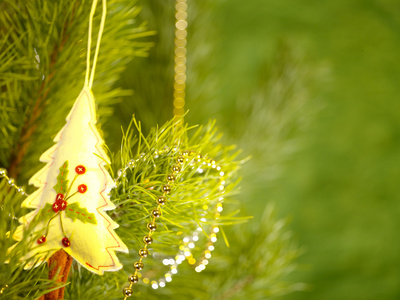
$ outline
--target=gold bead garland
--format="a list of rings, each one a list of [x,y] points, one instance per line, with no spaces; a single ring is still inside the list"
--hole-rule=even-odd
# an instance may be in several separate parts
[[[139,281],[139,273],[144,267],[142,260],[148,256],[148,251],[147,246],[153,243],[152,235],[157,228],[156,220],[162,215],[162,206],[166,204],[167,200],[167,196],[174,189],[171,185],[176,179],[182,175],[181,171],[185,170],[184,161],[190,162],[189,165],[194,169],[196,164],[198,166],[197,171],[200,174],[204,172],[204,168],[208,167],[217,171],[219,176],[218,199],[215,209],[214,220],[218,220],[222,207],[225,181],[223,176],[225,175],[220,166],[219,167],[213,159],[206,159],[192,151],[185,151],[180,152],[176,158],[176,162],[171,168],[172,174],[169,174],[165,177],[168,184],[164,184],[161,188],[163,195],[157,198],[157,206],[151,212],[152,221],[147,224],[148,233],[143,239],[145,244],[143,248],[138,251],[140,259],[134,263],[135,273],[128,277],[129,285],[123,289],[123,294],[126,299],[132,295],[132,286]],[[173,258],[163,260],[163,265],[171,265],[170,270],[166,273],[162,279],[150,281],[150,278],[143,278],[144,283],[151,283],[152,288],[164,287],[166,283],[172,281],[172,275],[177,273],[178,265],[187,259],[190,265],[195,265],[196,272],[200,272],[205,269],[209,259],[211,258],[211,253],[214,249],[214,244],[217,240],[216,235],[219,230],[218,226],[214,225],[209,235],[205,250],[202,252],[202,256],[196,264],[196,260],[193,256],[191,249],[195,248],[195,244],[199,239],[198,235],[203,229],[199,226],[195,232],[190,236],[186,236],[182,241],[177,255]],[[145,160],[146,156],[142,156],[138,159],[129,161],[127,165],[124,169],[119,171],[117,181],[122,177],[126,176],[127,169],[133,168],[138,160]],[[203,206],[204,216],[209,211],[207,205]],[[201,218],[201,222],[206,223],[208,222],[206,218]],[[157,155],[162,152],[156,152]]]
[[[212,228],[211,232],[208,236],[208,241],[201,257],[197,262],[193,255],[191,249],[195,248],[195,244],[199,239],[199,232],[203,231],[202,227],[197,227],[197,231],[193,232],[191,236],[187,236],[182,240],[182,244],[179,248],[179,253],[173,258],[163,260],[163,265],[171,265],[170,271],[165,274],[165,280],[169,282],[172,280],[172,275],[176,274],[179,263],[180,265],[184,260],[188,260],[188,263],[195,266],[195,271],[200,272],[204,270],[209,261],[207,260],[211,258],[211,252],[215,249],[214,244],[217,240],[216,234],[219,232],[219,227],[215,225]],[[219,187],[218,189],[220,193],[215,209],[214,220],[218,220],[223,207],[222,203],[224,199],[223,195],[225,192],[225,182],[224,177],[225,173],[223,172],[221,167],[217,165],[215,161],[211,159],[203,159],[201,155],[197,153],[197,162],[202,166],[198,170],[199,174],[204,172],[203,167],[210,167],[218,172],[219,176]],[[152,288],[164,287],[165,285],[164,281],[152,281]],[[205,214],[208,210],[208,205],[202,206]],[[207,219],[201,217],[200,222],[207,222]]]
[[[7,283],[5,286],[0,289],[0,294],[1,296],[8,287]]]
[[[5,178],[6,182],[10,187],[14,187],[17,191],[19,193],[24,196],[28,196],[28,195],[24,190],[23,188],[16,185],[14,179],[7,176],[7,170],[3,168],[0,168],[0,178]]]
[[[7,185],[16,189],[17,192],[23,196],[29,196],[24,190],[23,188],[16,185],[14,179],[7,176],[7,170],[3,168],[0,168],[0,179],[3,178],[5,178]],[[9,214],[9,217],[13,219],[18,220],[18,218],[14,215]],[[3,209],[3,206],[1,206],[0,209]],[[3,287],[1,291],[5,290],[4,289]]]
[[[166,204],[167,200],[166,195],[171,192],[171,180],[167,180],[172,178],[171,175],[175,179],[175,175],[169,174],[166,179],[168,183],[163,185],[162,188],[163,195],[157,198],[157,207],[153,209],[151,215],[153,220],[147,224],[148,234],[142,239],[145,243],[144,248],[140,249],[138,253],[140,257],[138,261],[134,263],[135,272],[128,277],[129,286],[124,288],[123,291],[124,299],[126,299],[132,295],[132,288],[133,284],[138,282],[139,279],[138,272],[142,270],[144,267],[142,260],[147,257],[148,253],[147,247],[153,242],[152,235],[157,228],[156,219],[160,217],[162,213],[162,206]],[[142,160],[146,160],[146,155],[141,155],[140,159],[134,160],[130,160],[128,164],[124,169],[118,171],[118,176],[117,181],[122,176],[124,176],[127,169],[134,167],[135,163],[142,159]],[[183,159],[179,155],[176,161],[178,165],[183,163]],[[157,157],[160,152],[156,152]],[[178,169],[181,169],[180,165]],[[172,169],[171,167],[171,171],[174,172]]]

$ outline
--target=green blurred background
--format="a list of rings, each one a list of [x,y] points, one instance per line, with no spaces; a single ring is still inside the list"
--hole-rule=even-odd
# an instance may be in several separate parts
[[[400,4],[393,0],[303,0],[189,1],[188,80],[187,98],[188,122],[204,124],[209,118],[215,118],[227,142],[234,143],[243,149],[243,157],[251,155],[252,159],[242,167],[242,193],[238,196],[258,223],[264,206],[273,202],[282,217],[290,216],[295,238],[305,251],[299,260],[300,267],[288,280],[309,283],[309,290],[284,296],[280,299],[400,299],[400,274],[398,230],[400,226],[398,181],[400,177],[400,83]],[[145,128],[164,123],[172,114],[174,8],[169,1],[150,0],[139,3],[144,6],[140,17],[149,22],[149,28],[159,31],[149,58],[133,60],[124,74],[121,85],[135,90],[133,106],[137,117],[143,120]],[[117,114],[125,115],[124,124],[129,122],[131,112],[123,107],[126,103],[119,106]]]

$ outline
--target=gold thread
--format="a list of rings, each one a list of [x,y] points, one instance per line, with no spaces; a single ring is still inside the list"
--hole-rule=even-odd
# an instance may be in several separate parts
[[[90,69],[91,44],[92,40],[92,33],[93,19],[97,5],[98,0],[93,0],[91,9],[89,17],[88,40],[87,50],[86,67],[85,82],[85,86],[88,86],[91,90],[93,83],[97,60],[100,46],[102,35],[104,28],[107,10],[107,5],[106,0],[102,0],[102,5],[103,9],[101,19],[95,51],[93,62],[92,69]],[[90,77],[88,76],[90,72]]]

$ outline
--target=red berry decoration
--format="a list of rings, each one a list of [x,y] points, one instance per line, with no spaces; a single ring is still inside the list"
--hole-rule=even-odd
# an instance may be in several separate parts
[[[85,173],[86,172],[86,168],[82,165],[77,165],[79,166],[76,166],[75,170],[77,174],[81,175]]]
[[[46,242],[46,236],[41,236],[43,237],[40,237],[37,241],[38,244],[42,244],[42,243]]]
[[[61,211],[66,209],[67,207],[67,202],[64,200],[59,201],[55,202],[58,204],[59,210],[61,210]]]
[[[88,188],[87,187],[85,184],[82,184],[78,186],[78,192],[83,194],[84,193],[86,192]]]
[[[61,208],[59,202],[58,203],[57,201],[53,203],[52,207],[53,211],[57,213]]]
[[[64,194],[58,193],[60,194],[57,194],[55,201],[59,201],[64,199]]]
[[[64,247],[69,247],[70,246],[70,242],[68,238],[66,237],[65,236],[62,240],[62,243]]]

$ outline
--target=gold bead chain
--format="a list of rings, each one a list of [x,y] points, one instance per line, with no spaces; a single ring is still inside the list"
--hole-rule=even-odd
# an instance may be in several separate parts
[[[24,190],[23,188],[16,185],[14,179],[7,176],[7,170],[3,168],[0,168],[0,178],[5,178],[6,182],[10,187],[14,187],[17,191],[19,193],[24,196],[28,196],[28,195]]]
[[[8,287],[7,283],[5,286],[1,288],[0,293],[1,296]]]
[[[180,178],[187,167],[196,168],[198,173],[204,173],[206,168],[210,168],[215,170],[219,174],[218,187],[219,193],[214,215],[213,221],[218,220],[222,209],[223,195],[225,192],[225,186],[224,173],[219,165],[212,159],[205,159],[200,154],[186,150],[179,153],[176,159],[176,163],[171,167],[171,174],[166,176],[166,183],[161,188],[163,195],[157,198],[157,207],[151,211],[151,215],[152,221],[147,224],[149,232],[143,239],[145,246],[139,250],[139,255],[140,259],[134,263],[135,272],[128,277],[129,285],[123,289],[124,300],[125,300],[133,294],[132,285],[137,283],[142,275],[140,272],[144,267],[142,260],[149,254],[147,248],[153,241],[152,236],[157,227],[156,219],[162,215],[162,207],[167,201],[167,195],[174,191],[174,187],[173,183]],[[199,239],[199,233],[203,231],[203,228],[199,227],[191,235],[184,237],[179,247],[179,251],[174,258],[167,258],[163,260],[163,264],[169,266],[169,271],[165,273],[164,278],[152,281],[148,278],[143,278],[143,283],[147,284],[151,283],[152,288],[165,287],[166,283],[172,281],[172,276],[178,273],[178,267],[184,260],[188,260],[188,263],[195,266],[195,271],[200,272],[205,269],[209,259],[211,258],[211,253],[214,249],[213,245],[217,240],[216,234],[219,230],[218,226],[213,225],[207,241],[206,248],[202,253],[202,256],[197,262],[191,251]],[[134,167],[139,160],[145,160],[147,156],[142,156],[140,159],[129,161],[123,170],[119,170],[117,181],[122,177],[126,177],[126,171]],[[205,215],[209,210],[208,205],[204,205],[203,210]],[[209,222],[205,217],[199,220],[204,223]],[[161,152],[156,152],[158,156]]]
[[[213,224],[211,231],[208,235],[208,239],[205,250],[203,252],[201,259],[196,260],[193,255],[191,250],[195,248],[196,243],[199,239],[199,233],[204,232],[203,228],[199,227],[190,235],[183,237],[179,250],[175,257],[167,258],[163,259],[163,264],[167,266],[170,265],[170,270],[161,279],[152,281],[148,278],[143,278],[143,283],[151,283],[152,288],[156,289],[159,287],[164,287],[166,283],[172,281],[172,276],[177,274],[179,265],[185,260],[187,260],[189,264],[194,266],[196,272],[200,272],[205,269],[209,259],[211,258],[211,253],[214,249],[213,245],[217,240],[216,233],[219,232],[219,227]],[[196,154],[192,151],[183,151],[181,155],[186,156],[185,161],[190,161],[191,168],[197,167],[197,172],[201,174],[205,172],[205,168],[210,168],[215,170],[219,174],[218,187],[219,194],[218,201],[214,209],[215,211],[213,220],[217,221],[223,208],[222,204],[224,199],[223,195],[225,192],[225,183],[224,176],[225,174],[220,166],[212,159],[204,159],[200,154]],[[202,206],[204,215],[208,214],[209,208],[206,204]],[[207,219],[203,217],[199,220],[203,223],[208,223]]]
[[[181,165],[184,161],[184,159],[181,155],[176,160],[176,164],[171,167],[171,174],[168,174],[166,180],[167,182],[163,185],[161,189],[163,194],[157,198],[157,206],[152,210],[151,215],[152,220],[147,225],[148,233],[143,239],[145,246],[138,251],[140,259],[134,263],[135,272],[128,277],[129,286],[124,288],[123,291],[124,299],[126,299],[132,295],[132,288],[133,284],[138,282],[139,280],[138,272],[142,270],[144,267],[142,260],[148,256],[148,250],[147,248],[153,241],[152,235],[157,228],[156,219],[160,217],[162,213],[161,207],[166,204],[167,200],[166,196],[171,192],[171,186],[177,177],[180,169],[181,171]],[[136,163],[141,160],[146,160],[146,156],[142,155],[139,159],[135,160],[130,160],[123,170],[119,170],[118,175],[117,181],[126,174],[127,169],[134,168]],[[156,155],[157,157],[159,152],[158,151]]]

